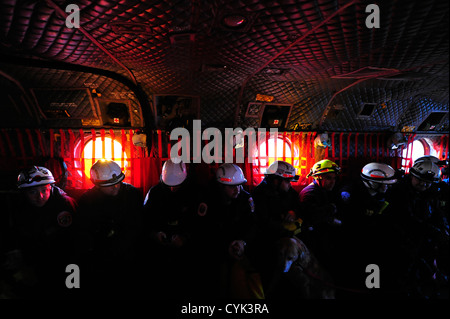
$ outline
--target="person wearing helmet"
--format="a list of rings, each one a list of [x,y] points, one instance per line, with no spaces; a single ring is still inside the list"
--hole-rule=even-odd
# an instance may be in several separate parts
[[[448,256],[449,242],[449,229],[448,218],[440,205],[439,195],[435,189],[440,181],[441,171],[439,167],[434,161],[427,159],[421,159],[415,161],[408,174],[388,191],[387,197],[390,204],[386,213],[390,217],[389,221],[393,228],[390,234],[393,249],[391,253],[392,261],[388,269],[392,275],[388,277],[393,288],[398,290],[407,297],[414,298],[439,298],[445,286],[448,290],[448,274],[449,260]]]
[[[199,247],[209,252],[208,257],[209,271],[206,275],[211,285],[208,290],[210,292],[215,291],[217,297],[246,298],[262,298],[262,292],[252,261],[257,231],[257,223],[254,204],[252,196],[242,187],[247,181],[242,170],[238,165],[230,163],[224,163],[217,168],[214,178],[209,185],[206,203],[208,208],[201,221],[201,236],[199,240]],[[253,289],[249,289],[249,281],[257,282]]]
[[[441,172],[439,167],[436,163],[431,160],[419,160],[421,161],[416,161],[410,170],[411,184],[415,191],[420,193],[425,191],[429,189],[433,184],[439,181],[441,176]]]
[[[440,167],[441,168],[442,168],[448,165],[448,161],[446,160],[441,160],[437,157],[432,155],[425,155],[423,156],[418,158],[413,162],[416,163],[424,161],[430,161],[434,163]]]
[[[331,160],[325,159],[314,164],[307,176],[313,176],[313,181],[300,191],[299,197],[303,207],[304,222],[306,231],[302,234],[302,238],[307,246],[314,252],[319,260],[331,273],[334,260],[333,253],[337,253],[335,246],[337,243],[336,239],[339,230],[335,227],[341,225],[341,220],[337,218],[337,209],[335,195],[333,192],[336,182],[337,176],[340,171],[340,167]]]
[[[242,184],[245,184],[247,181],[243,173],[241,168],[235,164],[228,164],[228,163],[220,166],[216,172],[216,180],[221,186],[222,184],[223,193],[226,199],[230,200],[238,198],[242,190]]]
[[[20,191],[17,198],[13,199],[15,203],[11,216],[10,222],[12,226],[8,238],[8,257],[5,264],[10,272],[21,279],[15,282],[23,288],[17,291],[19,298],[41,298],[48,299],[67,297],[67,291],[60,289],[65,280],[64,272],[67,265],[74,262],[74,227],[73,222],[77,207],[76,201],[55,185],[55,180],[50,170],[41,166],[32,166],[20,172],[17,182],[17,186]],[[27,295],[19,295],[23,292]]]
[[[231,164],[227,163],[220,166],[216,172],[216,184],[218,188],[217,194],[221,197],[211,204],[212,208],[217,210],[216,214],[217,222],[221,228],[222,236],[226,236],[225,244],[229,257],[235,260],[241,260],[245,253],[247,242],[253,239],[255,232],[254,225],[255,227],[256,217],[254,213],[254,203],[250,194],[244,190],[242,185],[248,182],[241,168],[235,164]],[[225,224],[228,230],[222,229]],[[215,203],[217,207],[213,207]],[[231,240],[232,237],[236,240]],[[226,208],[224,212],[223,208]],[[222,212],[217,211],[222,210]]]
[[[263,284],[268,291],[274,280],[273,266],[274,262],[273,253],[268,254],[281,238],[290,238],[300,235],[302,231],[302,210],[297,191],[292,187],[291,182],[297,181],[299,177],[296,173],[295,167],[289,163],[280,160],[272,163],[267,169],[264,175],[264,179],[254,188],[252,194],[255,204],[255,210],[259,224],[257,244],[256,262],[255,263],[260,270]]]
[[[339,221],[335,218],[336,210],[336,206],[331,193],[336,183],[337,176],[340,171],[340,167],[335,163],[330,160],[326,159],[314,164],[307,176],[307,177],[311,176],[314,178],[312,182],[301,191],[299,195],[301,203],[304,203],[306,211],[306,222],[313,226],[323,223],[334,224],[339,224]]]
[[[374,263],[382,267],[386,246],[391,243],[384,241],[387,227],[385,212],[389,204],[385,197],[388,189],[397,182],[397,172],[388,164],[376,162],[371,162],[363,166],[357,179],[348,181],[337,190],[338,195],[337,208],[341,212],[342,226],[339,238],[343,249],[341,253],[342,258],[345,262],[340,266],[339,275],[335,280],[359,290],[365,290],[365,270],[368,264]]]
[[[368,191],[370,195],[374,196],[378,194],[385,194],[389,186],[397,182],[396,175],[396,171],[390,166],[386,164],[373,162],[368,164],[364,166],[361,172],[361,178]]]
[[[294,166],[284,161],[276,161],[267,168],[264,179],[255,188],[252,193],[255,203],[257,216],[265,229],[264,231],[267,235],[266,239],[270,241],[275,241],[281,237],[297,235],[301,230],[301,207],[298,197],[298,192],[292,187],[291,182],[299,179]]]
[[[347,212],[352,211],[352,213],[346,213],[347,217],[364,216],[374,216],[381,215],[389,203],[385,201],[385,195],[389,187],[397,182],[397,173],[390,165],[383,163],[372,162],[365,165],[361,171],[359,180],[355,182],[351,182],[343,186],[339,191],[341,200]]]
[[[450,210],[450,206],[448,202],[450,187],[449,188],[448,167],[448,160],[441,160],[435,156],[429,155],[425,155],[415,160],[414,164],[420,165],[417,163],[422,162],[431,161],[439,167],[440,171],[440,175],[439,179],[436,183],[432,183],[428,191],[435,194],[439,199],[439,207],[448,221]],[[424,183],[420,183],[418,180],[414,182],[417,187],[421,187],[426,186]],[[411,174],[420,175],[415,171],[411,170]],[[418,178],[420,180],[419,175]]]
[[[330,191],[334,188],[336,181],[337,174],[341,173],[340,172],[340,167],[335,163],[328,159],[324,159],[315,163],[311,169],[307,176],[308,177],[312,176],[319,186],[325,190]]]
[[[172,192],[176,192],[187,179],[187,172],[186,165],[179,159],[170,159],[164,163],[162,170],[161,176],[161,180],[163,184],[169,187]]]
[[[190,217],[189,214],[193,208],[190,198],[192,194],[189,184],[186,164],[178,159],[169,159],[164,163],[160,177],[160,183],[152,187],[148,192],[144,201],[144,223],[152,229],[150,237],[158,243],[165,246],[182,247],[188,239],[189,235],[185,233],[184,224],[185,219]]]
[[[143,223],[144,229],[142,242],[146,245],[145,249],[150,252],[147,259],[142,262],[148,266],[148,283],[152,285],[160,298],[168,298],[172,296],[180,298],[184,297],[189,293],[187,289],[193,285],[192,265],[194,261],[192,253],[193,228],[197,219],[202,212],[200,208],[199,189],[194,180],[189,176],[186,164],[179,158],[172,158],[164,162],[160,176],[160,182],[149,189],[144,200],[143,215]]]
[[[85,268],[89,270],[84,272],[85,291],[93,294],[87,297],[95,298],[101,297],[113,297],[120,289],[127,289],[133,294],[137,279],[132,276],[136,271],[137,252],[136,247],[138,237],[141,230],[141,220],[143,199],[140,191],[132,185],[124,182],[125,175],[118,164],[114,161],[106,159],[100,159],[93,164],[90,170],[90,180],[95,185],[80,196],[79,203],[80,224],[86,237],[85,246]]]

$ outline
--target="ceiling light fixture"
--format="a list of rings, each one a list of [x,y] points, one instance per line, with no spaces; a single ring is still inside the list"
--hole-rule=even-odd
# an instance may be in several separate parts
[[[239,32],[247,32],[252,26],[258,14],[253,12],[241,11],[226,10],[222,12],[219,12],[215,19],[214,23],[214,27],[224,30],[228,31]]]
[[[289,71],[289,69],[285,69],[272,67],[267,67],[262,70],[262,73],[268,75],[282,75]]]
[[[255,99],[256,101],[267,102],[272,102],[274,100],[274,96],[267,95],[261,94],[257,94]]]
[[[228,14],[230,15],[226,15],[222,18],[222,22],[226,27],[233,28],[242,28],[248,21],[248,20],[245,16],[238,14]]]

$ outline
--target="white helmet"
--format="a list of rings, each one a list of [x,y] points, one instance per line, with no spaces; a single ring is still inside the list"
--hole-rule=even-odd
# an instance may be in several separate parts
[[[424,180],[430,182],[438,182],[441,176],[441,172],[439,166],[433,162],[429,160],[424,160],[426,161],[416,161],[410,170],[410,174],[422,180]]]
[[[96,162],[90,169],[90,179],[94,185],[103,187],[110,186],[114,185],[122,181],[125,177],[125,176],[120,167],[115,161],[102,159]]]
[[[19,175],[17,185],[19,189],[23,188],[27,188],[37,186],[51,184],[55,183],[54,177],[51,172],[47,168],[38,166],[34,166],[22,171]]]
[[[379,163],[373,162],[365,165],[362,169],[361,174],[361,178],[365,181],[370,182],[374,182],[382,184],[393,184],[397,182],[397,180],[395,177],[396,173],[394,169],[390,166],[383,163]]]
[[[271,164],[267,170],[266,169],[265,175],[273,175],[278,176],[282,178],[291,180],[296,181],[299,179],[299,175],[295,175],[296,169],[290,164],[284,161],[275,161],[275,162]]]
[[[219,183],[232,186],[239,185],[243,184],[247,182],[246,178],[244,176],[242,169],[238,166],[234,164],[227,163],[222,165],[217,169],[216,174],[216,178]]]
[[[165,162],[163,166],[161,175],[161,179],[164,184],[168,186],[177,186],[183,183],[187,177],[187,171],[185,163],[180,160],[176,159],[170,159]]]
[[[414,163],[414,164],[419,162],[422,161],[430,161],[436,164],[437,166],[442,167],[448,165],[448,161],[446,160],[441,160],[438,158],[434,156],[430,155],[426,155],[416,159]]]

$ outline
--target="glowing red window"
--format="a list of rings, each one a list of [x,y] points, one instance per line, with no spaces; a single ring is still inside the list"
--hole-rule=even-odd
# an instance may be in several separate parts
[[[89,180],[90,176],[90,168],[98,159],[110,159],[115,161],[122,169],[125,172],[128,166],[128,157],[120,142],[109,137],[105,137],[103,142],[101,138],[97,137],[95,141],[91,138],[78,142],[75,148],[75,156],[78,160],[75,161],[75,166],[81,176],[85,175]],[[84,172],[82,168],[84,165]]]

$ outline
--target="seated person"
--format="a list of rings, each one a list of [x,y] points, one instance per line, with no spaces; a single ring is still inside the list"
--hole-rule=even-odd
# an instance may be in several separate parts
[[[389,226],[384,213],[389,204],[386,200],[386,190],[397,182],[397,172],[390,166],[384,163],[370,162],[361,169],[360,178],[345,185],[339,189],[340,197],[338,204],[339,209],[342,213],[341,252],[341,260],[345,260],[341,270],[346,273],[340,275],[345,276],[344,283],[354,288],[365,289],[365,279],[367,275],[365,272],[366,266],[373,263],[381,267],[385,256],[385,252],[386,246],[390,244],[384,239]]]
[[[203,227],[203,246],[209,252],[211,281],[219,288],[218,296],[222,297],[245,298],[262,298],[263,294],[258,274],[253,266],[252,255],[255,249],[257,230],[255,207],[251,195],[241,187],[247,181],[240,167],[234,164],[223,164],[216,170],[216,177],[209,190],[206,202],[207,206],[207,211],[202,221]]]
[[[341,221],[337,217],[337,211],[336,200],[332,191],[335,187],[337,176],[340,171],[340,167],[335,163],[327,159],[324,159],[314,164],[308,176],[312,176],[314,180],[300,192],[300,201],[302,204],[305,228],[305,231],[301,233],[301,238],[309,249],[313,252],[328,271],[332,272],[332,268],[336,261],[334,254],[337,253],[336,240],[339,234],[337,227],[341,225]]]
[[[130,184],[123,182],[125,175],[118,164],[111,160],[99,160],[90,168],[90,178],[95,186],[87,191],[79,198],[80,226],[86,239],[84,256],[85,268],[90,269],[85,276],[85,291],[89,290],[92,298],[117,298],[120,291],[127,289],[130,297],[131,290],[137,285],[137,278],[133,276],[135,272],[137,253],[136,246],[138,237],[141,230],[142,194],[137,188]],[[80,265],[80,270],[84,265]]]
[[[291,181],[298,180],[298,175],[295,174],[295,168],[289,163],[282,161],[276,161],[269,167],[265,173],[265,177],[261,183],[253,190],[252,195],[255,201],[256,211],[259,220],[265,237],[269,242],[273,242],[282,237],[297,235],[301,230],[301,207],[297,192],[292,188]]]
[[[163,165],[160,182],[149,190],[144,200],[143,223],[144,229],[142,241],[143,251],[148,251],[144,262],[148,267],[147,271],[152,278],[148,278],[149,283],[157,293],[157,298],[169,298],[173,297],[184,298],[191,294],[196,286],[192,286],[197,268],[201,266],[194,257],[195,253],[193,249],[195,223],[200,216],[198,215],[199,209],[199,192],[194,183],[188,176],[186,164],[179,159],[168,159]]]
[[[62,190],[54,185],[55,181],[52,173],[46,167],[34,166],[20,172],[18,179],[18,186],[20,193],[12,212],[12,226],[7,237],[8,257],[6,261],[7,270],[14,273],[13,289],[23,287],[18,292],[17,298],[50,299],[56,299],[68,297],[69,290],[65,287],[66,267],[70,264],[76,262],[74,221],[76,210],[76,202]]]
[[[386,213],[393,230],[389,233],[391,245],[390,258],[385,277],[391,289],[397,291],[401,297],[429,299],[438,299],[445,295],[448,297],[448,263],[449,225],[445,215],[440,206],[440,196],[436,189],[441,177],[441,171],[438,165],[432,161],[426,160],[415,161],[408,174],[387,193],[387,200],[390,204],[387,209]]]

